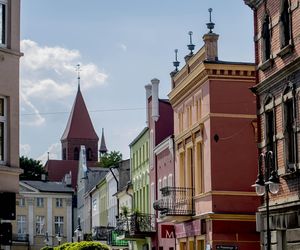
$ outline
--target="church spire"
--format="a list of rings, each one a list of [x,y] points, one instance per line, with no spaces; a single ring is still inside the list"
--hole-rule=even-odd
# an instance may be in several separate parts
[[[102,128],[102,134],[101,138],[100,149],[99,148],[100,155],[104,155],[103,154],[107,153],[108,150],[107,149],[104,136],[104,128]]]

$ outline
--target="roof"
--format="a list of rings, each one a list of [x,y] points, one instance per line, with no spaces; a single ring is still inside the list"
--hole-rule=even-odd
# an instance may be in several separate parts
[[[45,170],[48,171],[48,179],[51,181],[61,181],[67,173],[68,174],[71,170],[72,183],[72,187],[75,189],[77,185],[77,180],[78,166],[79,162],[74,160],[48,160],[45,166]]]
[[[139,135],[128,145],[131,146],[137,142],[149,129],[150,128],[146,127],[139,133]]]
[[[62,182],[44,181],[38,181],[22,180],[24,181],[19,181],[30,186],[34,188],[39,190],[41,192],[48,192],[65,193],[72,193],[74,192],[73,188],[67,186],[63,183]]]
[[[102,132],[100,146],[99,152],[102,153],[106,153],[108,151],[106,145],[104,135],[104,130],[102,127]]]
[[[204,62],[208,64],[222,64],[237,65],[244,65],[255,66],[255,63],[247,62],[241,62],[227,61],[223,61],[219,60],[213,61],[205,60]]]
[[[103,179],[105,179],[106,174],[109,172],[109,169],[105,168],[97,168],[99,169],[94,168],[90,168],[88,172],[87,173],[87,177],[88,177],[86,181],[86,189],[85,191],[86,193],[90,191]]]
[[[92,123],[87,109],[82,95],[79,87],[78,89],[74,103],[70,114],[66,128],[63,134],[61,139],[62,141],[68,139],[93,139],[97,140],[99,139],[95,131]]]

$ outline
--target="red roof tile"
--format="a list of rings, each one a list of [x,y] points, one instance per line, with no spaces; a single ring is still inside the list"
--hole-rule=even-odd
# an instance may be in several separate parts
[[[70,139],[94,139],[98,140],[99,139],[95,131],[92,123],[87,109],[82,95],[79,87],[78,90],[68,121],[66,128],[62,136],[61,140]]]

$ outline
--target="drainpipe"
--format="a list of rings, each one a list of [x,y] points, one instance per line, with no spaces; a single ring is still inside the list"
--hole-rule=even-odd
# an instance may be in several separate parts
[[[116,182],[117,186],[117,192],[119,189],[119,182],[114,173],[112,170],[112,168],[116,168],[115,169],[119,167],[109,167],[109,169],[113,176]],[[117,197],[117,216],[119,219],[119,200]]]

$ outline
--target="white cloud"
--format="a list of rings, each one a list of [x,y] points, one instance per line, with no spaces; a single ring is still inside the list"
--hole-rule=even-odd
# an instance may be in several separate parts
[[[119,48],[125,52],[127,51],[127,46],[124,44],[122,43],[120,43],[117,45],[118,47]]]
[[[28,144],[20,144],[20,155],[23,156],[28,156],[30,154],[31,150],[31,146]]]
[[[59,143],[54,143],[48,148],[46,152],[45,152],[36,159],[39,160],[44,164],[47,162],[48,158],[48,153],[49,155],[49,159],[61,159],[61,144]]]
[[[40,113],[42,107],[46,107],[48,111],[58,111],[50,109],[57,104],[63,102],[65,98],[75,94],[77,89],[76,66],[82,57],[78,50],[72,50],[57,46],[54,47],[42,46],[35,42],[30,40],[21,40],[21,49],[24,54],[21,60],[21,110],[23,114],[34,114],[29,119],[21,120],[22,124],[32,126],[39,126],[45,123],[45,119]],[[81,63],[81,89],[88,89],[100,86],[106,83],[107,75],[99,69],[96,64],[90,62],[88,63]]]

